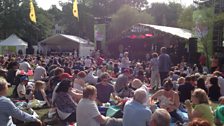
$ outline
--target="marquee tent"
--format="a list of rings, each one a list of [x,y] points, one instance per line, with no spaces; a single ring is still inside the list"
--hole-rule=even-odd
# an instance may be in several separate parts
[[[77,36],[68,35],[62,34],[56,34],[39,42],[40,50],[44,53],[46,54],[46,52],[74,52],[74,50],[78,51],[79,56],[86,56],[90,50],[94,50],[94,45],[93,43],[89,41],[84,39]]]
[[[6,39],[0,42],[0,53],[3,54],[14,54],[18,53],[19,49],[20,50],[24,53],[22,54],[25,54],[27,46],[28,46],[27,42],[24,41],[17,36],[18,35],[13,34],[11,35]]]

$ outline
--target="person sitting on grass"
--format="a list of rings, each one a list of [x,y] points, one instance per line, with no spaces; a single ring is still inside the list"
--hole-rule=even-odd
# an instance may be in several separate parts
[[[191,99],[192,103],[191,104],[190,100],[186,100],[185,102],[185,106],[187,110],[189,119],[192,120],[195,118],[201,118],[206,120],[210,122],[209,123],[213,125],[214,123],[214,119],[213,112],[210,105],[209,104],[209,99],[206,93],[203,89],[195,89],[193,93],[192,94]],[[194,105],[194,108],[191,106]]]
[[[97,105],[95,101],[97,96],[97,90],[94,86],[90,85],[89,85],[85,87],[84,86],[83,93],[83,97],[78,104],[77,109],[77,125],[80,126],[100,126],[100,124],[106,124],[109,118],[102,115],[100,113],[97,107]]]
[[[28,85],[28,77],[27,76],[23,76],[20,78],[20,82],[17,88],[17,93],[19,97],[19,99],[21,99],[25,100],[26,88],[27,83]]]
[[[147,100],[147,94],[146,90],[139,88],[141,89],[137,89],[134,93],[134,97],[133,100],[129,101],[127,101],[124,107],[123,124],[123,126],[144,126],[148,125],[151,119],[152,111],[147,107],[142,104],[145,104]]]
[[[171,117],[167,110],[163,109],[156,109],[154,113],[152,114],[150,124],[149,126],[170,126],[171,118]]]
[[[12,121],[12,117],[19,120],[23,121],[28,122],[30,126],[34,126],[33,125],[37,126],[41,126],[42,124],[42,122],[40,120],[33,116],[22,111],[14,105],[12,101],[6,97],[8,93],[8,84],[6,80],[2,79],[0,79],[0,120],[1,126],[15,126]]]
[[[96,89],[98,90],[97,97],[97,103],[100,105],[102,105],[102,103],[106,103],[110,101],[110,97],[112,94],[112,98],[119,101],[120,99],[115,93],[114,87],[109,83],[110,75],[107,73],[103,73],[100,78],[101,82],[100,83],[96,85]]]
[[[50,107],[50,103],[48,99],[47,100],[47,96],[45,92],[46,85],[45,82],[41,81],[37,81],[35,82],[34,95],[35,99],[42,101],[46,101],[48,107]]]
[[[159,102],[159,107],[165,109],[170,113],[171,117],[173,117],[175,120],[180,122],[183,123],[184,121],[180,114],[178,113],[177,112],[178,107],[179,109],[180,103],[179,97],[178,93],[172,90],[173,86],[173,84],[171,80],[169,80],[165,82],[163,87],[165,88],[158,91],[154,94],[153,94],[149,100],[149,104],[151,105],[155,105],[154,100],[156,100],[156,98]]]
[[[58,115],[60,118],[62,120],[66,122],[76,122],[76,111],[77,103],[73,100],[71,95],[69,93],[72,89],[72,81],[65,79],[60,82],[56,90],[55,98],[53,100],[53,104],[56,106]]]
[[[222,105],[218,107],[217,108],[214,113],[215,115],[215,122],[216,126],[223,126],[224,122],[224,112],[223,114],[224,109],[224,105]]]

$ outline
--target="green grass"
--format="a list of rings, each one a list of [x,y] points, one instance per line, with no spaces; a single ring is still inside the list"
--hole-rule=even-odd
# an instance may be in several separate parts
[[[39,116],[41,120],[48,112],[49,108],[43,108],[45,109],[40,109],[34,110]],[[13,87],[9,87],[7,98],[8,96],[10,98],[12,95],[14,87],[13,89]]]

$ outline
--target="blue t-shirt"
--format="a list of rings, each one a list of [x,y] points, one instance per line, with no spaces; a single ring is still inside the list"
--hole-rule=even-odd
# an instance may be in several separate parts
[[[141,104],[134,100],[131,101],[126,103],[125,107],[124,108],[123,122],[123,126],[149,126],[147,125],[151,119],[152,112],[151,111],[149,108]]]
[[[111,85],[110,84],[104,85],[100,83],[96,85],[97,93],[97,98],[100,102],[105,103],[109,102],[111,93],[114,93],[114,87]]]

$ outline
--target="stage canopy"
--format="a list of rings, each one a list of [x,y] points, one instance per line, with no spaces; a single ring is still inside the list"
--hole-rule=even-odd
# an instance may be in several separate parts
[[[193,35],[191,31],[186,29],[172,27],[162,26],[155,25],[145,24],[138,24],[140,25],[153,28],[153,29],[158,30],[162,32],[163,32],[173,35],[177,36],[181,38],[188,39],[193,37]]]
[[[147,53],[155,52],[159,52],[160,48],[163,47],[167,47],[170,52],[176,55],[177,54],[185,54],[188,50],[189,45],[191,38],[194,38],[194,36],[190,30],[180,28],[163,26],[147,24],[138,23],[138,24],[132,26],[126,30],[121,33],[120,36],[118,36],[109,41],[108,47],[110,51],[113,51],[113,55],[115,56],[119,55],[120,52],[129,51],[130,57],[132,56],[132,57],[136,59],[136,57],[139,58],[143,59]]]

